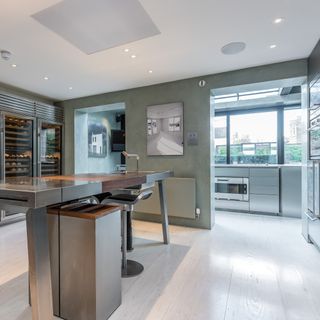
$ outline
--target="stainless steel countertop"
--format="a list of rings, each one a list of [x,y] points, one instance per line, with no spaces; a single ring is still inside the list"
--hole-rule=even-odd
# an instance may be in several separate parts
[[[57,203],[64,202],[81,198],[117,189],[146,183],[150,183],[165,179],[173,175],[172,171],[141,171],[137,172],[129,172],[125,174],[84,174],[65,176],[39,177],[27,177],[7,178],[4,183],[0,183],[0,208],[5,209],[9,207],[36,208],[40,208]]]
[[[301,167],[301,164],[214,164],[216,165],[212,165],[212,167],[231,168],[272,168],[291,167]]]

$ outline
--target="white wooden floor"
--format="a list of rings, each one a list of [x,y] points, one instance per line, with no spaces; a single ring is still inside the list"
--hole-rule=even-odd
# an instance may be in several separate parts
[[[157,224],[142,222],[135,222],[136,246],[132,256],[145,265],[145,271],[140,277],[123,280],[123,302],[120,308],[112,315],[111,320],[156,320],[160,319],[181,320],[201,319],[228,320],[276,320],[307,320],[320,319],[320,254],[314,246],[307,244],[300,234],[301,228],[299,220],[274,217],[241,214],[219,213],[216,220],[216,227],[211,231],[190,229],[179,227],[170,227],[172,244],[168,246],[160,244],[161,236],[161,227]],[[31,319],[30,309],[27,304],[27,261],[25,227],[23,222],[0,228],[0,320],[18,320]]]

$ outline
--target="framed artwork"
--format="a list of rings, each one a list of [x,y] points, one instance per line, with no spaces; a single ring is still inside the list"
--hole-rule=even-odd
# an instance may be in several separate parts
[[[152,156],[183,155],[184,150],[183,145],[183,103],[179,102],[166,104],[147,106],[147,155]]]
[[[88,156],[91,157],[99,157],[97,158],[106,157],[107,155],[107,128],[101,123],[90,120],[88,123]]]

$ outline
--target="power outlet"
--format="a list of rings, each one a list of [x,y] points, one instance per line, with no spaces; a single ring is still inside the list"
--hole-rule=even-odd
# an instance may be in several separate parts
[[[198,145],[198,133],[196,132],[187,132],[187,141],[188,145]]]

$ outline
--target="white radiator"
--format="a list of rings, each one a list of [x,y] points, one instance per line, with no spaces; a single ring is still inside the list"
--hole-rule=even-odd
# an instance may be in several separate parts
[[[169,216],[185,218],[195,219],[196,197],[195,178],[167,178],[164,183],[167,197],[167,202],[168,214]],[[149,199],[140,201],[139,203],[134,206],[134,211],[143,213],[156,214],[160,214],[160,209],[159,196],[158,185],[156,184],[154,188],[152,196]]]

